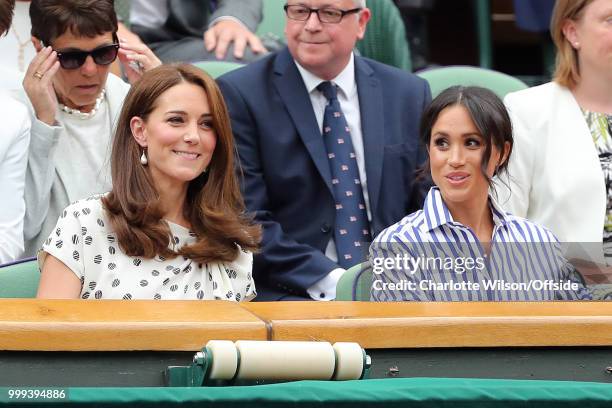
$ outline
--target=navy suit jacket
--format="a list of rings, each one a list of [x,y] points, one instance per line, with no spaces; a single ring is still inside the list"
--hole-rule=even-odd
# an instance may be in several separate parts
[[[263,225],[262,251],[254,258],[254,276],[259,300],[274,300],[286,294],[308,297],[306,289],[339,266],[323,254],[332,237],[336,211],[326,150],[306,87],[289,51],[285,49],[225,75],[217,79],[229,109],[242,172],[242,189],[247,208],[255,214],[255,220]],[[426,186],[415,182],[415,171],[426,159],[425,150],[420,147],[418,132],[421,113],[432,97],[426,81],[404,71],[361,57],[355,57],[355,67],[362,128],[369,203],[372,215],[371,228],[374,236],[409,213],[421,208]]]

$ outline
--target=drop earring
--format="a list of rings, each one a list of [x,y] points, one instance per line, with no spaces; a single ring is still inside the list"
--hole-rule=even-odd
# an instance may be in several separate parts
[[[145,151],[143,148],[142,154],[140,158],[140,163],[144,166],[146,166],[148,164],[148,160],[145,153]]]

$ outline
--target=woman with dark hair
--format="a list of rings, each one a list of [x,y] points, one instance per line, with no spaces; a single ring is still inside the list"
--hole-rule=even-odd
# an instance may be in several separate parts
[[[69,203],[96,193],[102,193],[110,188],[109,170],[107,164],[113,126],[129,86],[119,78],[109,73],[110,64],[118,57],[126,63],[128,76],[133,82],[140,74],[127,63],[135,64],[147,71],[161,63],[144,45],[136,47],[118,42],[117,33],[117,21],[112,0],[32,0],[30,7],[33,43],[38,52],[26,72],[19,98],[30,107],[32,126],[26,180],[26,211],[24,228],[26,255],[34,255],[53,227],[57,217]]]
[[[255,287],[251,277],[252,253],[258,246],[261,231],[246,217],[234,169],[234,147],[229,118],[225,104],[214,80],[200,70],[190,65],[170,65],[159,67],[145,74],[128,93],[119,119],[112,150],[111,161],[113,187],[110,193],[78,201],[65,209],[38,257],[42,272],[38,295],[45,298],[122,299],[201,299],[248,300],[255,296]]]
[[[504,175],[513,145],[511,122],[503,103],[492,91],[477,87],[452,87],[441,93],[425,111],[421,124],[421,139],[430,154],[426,165],[436,186],[431,188],[426,198],[423,209],[411,214],[382,232],[371,245],[370,258],[375,276],[372,287],[372,298],[376,300],[522,300],[589,299],[590,295],[572,266],[562,258],[558,242],[550,231],[501,210],[490,190],[495,190],[492,177]]]

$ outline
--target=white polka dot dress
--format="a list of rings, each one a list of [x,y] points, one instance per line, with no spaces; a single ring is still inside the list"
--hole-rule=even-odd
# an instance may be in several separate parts
[[[229,263],[213,263],[203,264],[181,256],[170,259],[165,259],[159,256],[149,259],[128,256],[123,253],[117,242],[116,236],[111,229],[100,199],[100,195],[73,203],[65,209],[58,220],[56,227],[44,244],[38,258],[41,269],[47,253],[51,254],[72,270],[82,283],[81,299],[118,299],[207,300],[218,299],[234,301],[243,301],[253,299],[256,294],[252,276],[252,253],[240,250],[236,259]],[[172,235],[171,248],[178,249],[184,245],[195,242],[195,236],[187,229],[179,225],[168,222]]]

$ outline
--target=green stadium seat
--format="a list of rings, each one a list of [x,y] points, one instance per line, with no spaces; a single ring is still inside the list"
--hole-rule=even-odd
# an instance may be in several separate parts
[[[406,33],[404,23],[400,13],[392,0],[367,0],[367,7],[372,11],[372,16],[370,21],[367,26],[365,35],[363,39],[357,43],[357,48],[361,55],[389,65],[397,67],[408,71],[412,71],[412,66],[409,47],[406,37]]]
[[[337,283],[336,292],[336,301],[370,301],[370,291],[372,280],[372,269],[370,263],[366,261],[366,262],[353,266],[346,271]]]
[[[38,264],[35,258],[29,258],[22,261],[4,265],[0,265],[0,298],[33,298],[36,296],[40,275]]]
[[[201,69],[207,73],[212,77],[216,79],[218,77],[228,72],[233,70],[245,66],[242,64],[234,62],[220,61],[202,61],[194,63],[195,66]]]
[[[526,84],[518,79],[506,74],[497,71],[471,66],[450,66],[445,67],[429,69],[418,72],[417,75],[428,81],[431,88],[432,97],[436,97],[440,92],[449,87],[457,85],[472,86],[479,86],[489,89],[494,92],[502,99],[508,93],[528,88]]]
[[[263,18],[258,27],[256,33],[259,37],[270,36],[282,40],[285,38],[284,32],[285,22],[285,13],[283,7],[286,1],[280,0],[263,0]]]

